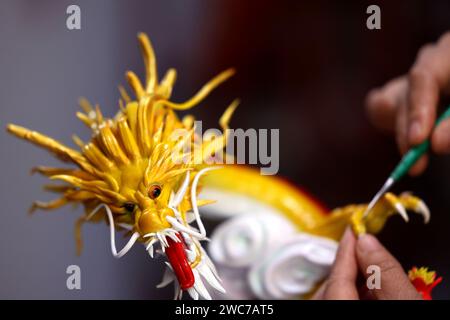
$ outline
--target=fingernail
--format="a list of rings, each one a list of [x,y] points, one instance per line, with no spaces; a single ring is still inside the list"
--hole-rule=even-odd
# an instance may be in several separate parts
[[[345,243],[350,240],[350,239],[352,235],[352,231],[350,227],[347,227],[340,241],[341,243]]]
[[[373,235],[367,234],[363,234],[358,237],[357,248],[362,251],[367,252],[373,251],[377,250],[381,248],[381,246],[379,242]]]
[[[419,140],[421,139],[422,130],[422,126],[421,125],[418,121],[414,121],[410,127],[408,135],[410,136],[408,137],[410,142],[415,143]]]

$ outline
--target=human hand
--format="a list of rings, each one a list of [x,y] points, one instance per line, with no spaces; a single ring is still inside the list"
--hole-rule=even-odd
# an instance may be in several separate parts
[[[433,152],[440,154],[450,153],[450,119],[445,120],[433,131],[440,95],[450,95],[450,32],[446,32],[435,44],[428,44],[419,51],[415,62],[407,74],[390,81],[382,87],[371,90],[367,96],[366,105],[369,116],[374,125],[380,129],[395,132],[397,143],[403,155],[410,147],[422,143],[426,138],[431,138],[431,148]],[[428,158],[426,154],[410,169],[410,174],[415,175],[422,173],[427,166]]]
[[[368,234],[363,235],[356,239],[351,230],[348,228],[340,242],[339,248],[330,275],[314,295],[313,299],[324,300],[352,300],[365,299],[388,300],[419,300],[423,297],[417,292],[399,263],[379,242],[374,236]],[[372,265],[380,267],[380,289],[368,289],[366,282],[368,277],[367,268]],[[364,279],[364,283],[361,289],[357,287],[358,268]]]

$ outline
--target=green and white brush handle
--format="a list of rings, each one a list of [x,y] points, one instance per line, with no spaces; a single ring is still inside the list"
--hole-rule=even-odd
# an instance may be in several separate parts
[[[368,214],[373,207],[383,194],[396,182],[402,178],[419,159],[423,155],[427,152],[430,146],[430,140],[428,139],[416,146],[411,149],[404,155],[399,163],[392,172],[382,187],[375,196],[369,204],[364,214],[364,218]],[[447,109],[437,120],[434,127],[435,128],[444,120],[450,117],[450,105]]]

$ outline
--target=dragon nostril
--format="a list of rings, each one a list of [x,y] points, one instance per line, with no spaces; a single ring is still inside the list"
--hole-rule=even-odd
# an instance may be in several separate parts
[[[130,202],[125,202],[123,206],[127,212],[132,213],[134,210],[136,205],[134,203]]]

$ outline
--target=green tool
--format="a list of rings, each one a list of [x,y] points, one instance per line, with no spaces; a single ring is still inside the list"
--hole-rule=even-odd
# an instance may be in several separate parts
[[[402,178],[417,161],[422,155],[426,153],[430,146],[430,142],[427,138],[427,140],[411,149],[403,156],[400,162],[392,172],[382,187],[374,197],[369,204],[363,216],[367,216],[367,215],[384,193],[388,191],[393,184]],[[435,127],[436,127],[446,118],[450,117],[450,105],[447,110],[436,120]]]

